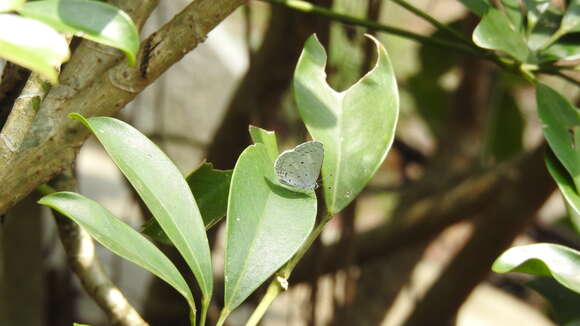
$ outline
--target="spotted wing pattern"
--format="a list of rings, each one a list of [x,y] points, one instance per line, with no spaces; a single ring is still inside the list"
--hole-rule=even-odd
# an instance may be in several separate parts
[[[317,185],[317,180],[320,174],[324,154],[323,143],[316,141],[310,141],[301,144],[290,150],[285,151],[279,155],[275,162],[275,171],[280,183],[291,186],[304,189],[314,189]]]

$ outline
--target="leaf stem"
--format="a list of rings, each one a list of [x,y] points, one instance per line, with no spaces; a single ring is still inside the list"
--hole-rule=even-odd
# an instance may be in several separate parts
[[[270,283],[266,292],[264,296],[246,323],[246,326],[256,326],[260,321],[271,304],[274,300],[283,290],[279,283],[275,280]]]
[[[191,308],[189,316],[190,321],[190,325],[192,326],[196,326],[196,310],[194,306],[193,308]]]
[[[228,309],[224,308],[221,312],[218,320],[216,324],[216,326],[223,326],[223,325],[225,322],[230,313],[230,312]]]
[[[580,81],[575,79],[568,75],[560,71],[551,71],[549,72],[544,72],[544,73],[557,76],[573,84],[578,87],[580,87]]]
[[[544,50],[551,46],[554,43],[561,37],[565,34],[566,34],[566,31],[564,29],[560,28],[553,34],[551,36],[548,41],[543,44],[537,51],[539,52]]]
[[[199,326],[205,326],[208,309],[209,309],[210,301],[208,298],[203,298],[202,302],[201,303],[201,313],[199,322]],[[193,326],[196,324],[194,323],[191,325]]]
[[[460,41],[473,48],[473,43],[469,40],[462,34],[455,29],[446,24],[442,23],[427,13],[414,6],[405,0],[392,0],[392,1],[428,22],[437,28],[446,32]]]
[[[287,280],[298,263],[304,256],[311,246],[321,233],[325,225],[331,220],[332,216],[325,212],[322,220],[310,234],[303,245],[298,251],[280,270],[276,275]],[[266,293],[250,317],[245,326],[254,326],[258,324],[271,304],[278,295],[284,290],[277,279],[275,277],[270,283]]]
[[[481,57],[485,57],[486,53],[477,48],[458,43],[451,41],[425,36],[409,31],[389,26],[384,25],[364,19],[338,13],[326,8],[314,5],[308,2],[300,0],[261,0],[263,1],[283,6],[295,10],[332,19],[332,20],[347,24],[365,27],[371,29],[403,37],[421,43],[446,48],[451,48],[464,53]]]

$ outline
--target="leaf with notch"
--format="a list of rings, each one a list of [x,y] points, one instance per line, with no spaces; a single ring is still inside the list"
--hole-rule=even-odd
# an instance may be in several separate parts
[[[399,98],[395,76],[386,50],[375,38],[368,36],[375,43],[378,58],[374,68],[344,92],[337,92],[329,86],[326,80],[325,68],[327,57],[324,49],[316,37],[312,35],[307,41],[295,69],[293,85],[295,98],[300,115],[313,139],[323,143],[325,152],[322,170],[323,189],[326,206],[330,214],[336,214],[349,204],[367,184],[384,160],[393,142],[399,110]]]

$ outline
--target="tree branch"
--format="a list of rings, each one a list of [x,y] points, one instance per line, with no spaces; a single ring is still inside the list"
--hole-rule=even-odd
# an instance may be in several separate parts
[[[84,77],[87,73],[82,67],[76,66],[81,60],[69,63],[64,70],[81,72],[74,74],[67,74],[63,77],[71,82],[53,88],[42,104],[23,145],[22,151],[12,152],[6,158],[0,158],[0,182],[3,186],[0,190],[0,215],[38,185],[45,182],[69,165],[74,160],[76,152],[88,135],[88,131],[77,122],[67,117],[69,112],[78,112],[86,116],[104,115],[109,116],[115,114],[164,72],[206,38],[207,34],[234,10],[245,2],[245,0],[198,0],[192,2],[170,21],[142,43],[136,67],[128,67],[124,61],[117,62],[93,79]]]

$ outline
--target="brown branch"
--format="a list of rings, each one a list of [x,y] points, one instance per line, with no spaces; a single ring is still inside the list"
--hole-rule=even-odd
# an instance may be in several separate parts
[[[69,82],[53,88],[42,104],[23,145],[23,151],[12,152],[6,158],[0,158],[0,182],[3,186],[0,190],[0,215],[4,212],[36,187],[61,171],[73,161],[77,150],[88,136],[88,132],[77,122],[67,117],[69,112],[78,112],[86,116],[104,115],[109,116],[115,114],[164,72],[206,38],[207,34],[234,10],[245,2],[245,0],[196,0],[187,6],[169,22],[144,41],[135,67],[128,67],[124,61],[118,62],[94,78],[84,76],[88,72],[77,66],[79,61],[72,61],[66,66],[64,79]],[[154,49],[146,54],[142,49]],[[74,70],[78,73],[67,73]]]
[[[148,323],[143,320],[139,314],[131,305],[119,289],[108,278],[96,256],[94,242],[88,233],[77,224],[66,217],[53,210],[53,214],[58,228],[59,236],[63,245],[67,258],[68,263],[81,282],[84,289],[95,301],[105,313],[111,321],[111,324],[115,326],[148,326]],[[55,178],[53,185],[56,190],[63,191],[76,191],[76,183],[70,168],[66,172]]]
[[[475,287],[488,275],[492,264],[496,257],[510,245],[516,236],[522,232],[524,228],[530,224],[537,211],[556,187],[545,167],[543,157],[543,147],[531,154],[528,160],[529,164],[524,165],[517,169],[512,169],[508,177],[510,181],[500,192],[493,204],[489,205],[475,222],[475,227],[467,243],[448,266],[441,273],[439,278],[416,307],[414,311],[404,325],[409,326],[436,325],[448,325],[455,316],[459,308]]]

